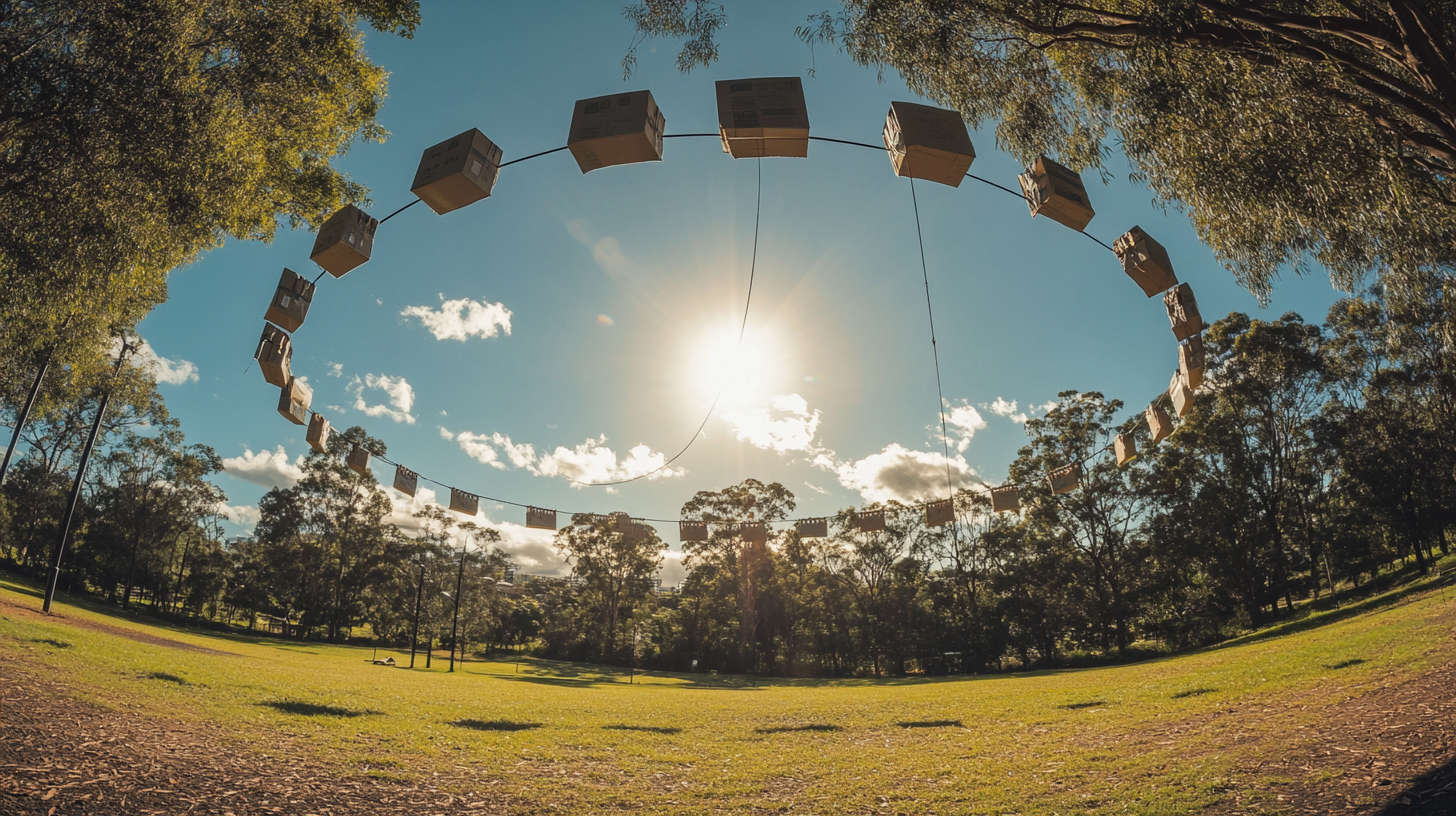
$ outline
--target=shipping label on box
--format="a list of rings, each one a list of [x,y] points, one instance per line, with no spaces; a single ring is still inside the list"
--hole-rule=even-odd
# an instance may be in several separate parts
[[[892,102],[882,133],[883,139],[897,175],[933,181],[959,187],[976,156],[963,120],[957,111],[904,102]]]
[[[372,250],[372,244],[379,222],[353,205],[346,205],[329,218],[320,230],[309,258],[335,277],[340,277],[369,260]]]
[[[568,146],[583,173],[608,166],[661,160],[663,153],[663,137],[665,130],[665,119],[650,92],[646,90],[576,101],[568,138]]]
[[[720,132],[725,150],[736,158],[778,156],[807,157],[809,122],[801,81],[795,77],[781,77],[718,81],[716,87]]]
[[[472,129],[424,150],[410,191],[438,214],[444,214],[489,197],[498,178],[503,150],[477,129]]]
[[[304,322],[316,287],[312,282],[289,269],[285,268],[282,274],[274,296],[265,315],[265,320],[272,322],[290,333],[298,330]]]

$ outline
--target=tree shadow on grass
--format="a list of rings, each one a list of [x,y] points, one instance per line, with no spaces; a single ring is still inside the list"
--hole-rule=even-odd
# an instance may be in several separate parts
[[[758,734],[772,734],[794,732],[834,732],[843,730],[841,726],[821,723],[792,726],[776,726],[754,729]]]
[[[643,732],[669,735],[681,733],[683,729],[679,727],[666,727],[634,725],[607,725],[602,728],[606,730],[613,730]]]
[[[1106,705],[1106,700],[1093,700],[1066,704],[1058,707],[1068,710],[1076,710],[1104,706]]]
[[[1417,779],[1388,805],[1378,812],[1377,816],[1448,816],[1456,807],[1456,759],[1428,772]]]
[[[935,728],[958,727],[964,727],[961,720],[930,720],[926,721],[903,721],[896,723],[899,727],[908,729],[917,728]]]
[[[480,731],[513,732],[541,728],[543,724],[526,722],[515,722],[502,720],[484,721],[476,719],[461,719],[448,723],[457,727]]]
[[[73,645],[71,643],[55,639],[45,638],[36,638],[29,641],[33,643],[49,645],[56,648],[69,648]]]
[[[152,672],[148,674],[143,675],[144,679],[157,680],[168,682],[184,686],[190,685],[190,683],[181,677],[169,673],[161,672]]]
[[[1352,658],[1337,663],[1325,665],[1324,668],[1331,670],[1337,670],[1362,664],[1368,662],[1364,659],[1360,658]]]
[[[270,701],[257,704],[265,707],[269,707],[285,713],[303,716],[323,716],[347,718],[381,714],[382,712],[370,710],[356,710],[333,706],[295,701]]]
[[[1215,692],[1218,689],[1204,687],[1177,692],[1170,695],[1171,699],[1183,699],[1191,697],[1198,696]]]

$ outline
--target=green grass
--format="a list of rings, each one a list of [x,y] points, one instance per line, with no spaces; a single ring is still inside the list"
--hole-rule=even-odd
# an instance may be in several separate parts
[[[625,672],[539,660],[470,663],[452,675],[437,658],[431,671],[370,666],[371,650],[153,626],[88,606],[58,605],[62,620],[23,614],[12,606],[39,607],[33,588],[0,579],[0,658],[66,684],[74,696],[103,705],[201,725],[263,753],[294,751],[347,772],[400,781],[440,776],[521,801],[523,810],[693,812],[794,809],[812,812],[940,813],[1188,813],[1218,801],[1232,788],[1260,781],[1258,762],[1297,745],[1299,731],[1328,717],[1328,707],[1374,686],[1408,677],[1447,659],[1456,591],[1403,588],[1341,610],[1316,613],[1295,624],[1196,653],[1117,667],[954,679],[747,681],[735,678],[650,675],[629,686]],[[67,622],[81,618],[231,653],[224,656],[143,643]]]

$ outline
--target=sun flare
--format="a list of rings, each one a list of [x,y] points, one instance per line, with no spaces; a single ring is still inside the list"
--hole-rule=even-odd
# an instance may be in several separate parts
[[[711,400],[721,393],[720,408],[763,404],[774,392],[775,387],[780,387],[788,367],[786,345],[776,332],[764,327],[749,325],[739,343],[739,326],[720,323],[704,329],[686,348],[684,364],[693,400]]]

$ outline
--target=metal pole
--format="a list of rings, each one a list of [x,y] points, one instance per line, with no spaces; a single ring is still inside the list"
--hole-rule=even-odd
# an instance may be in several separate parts
[[[45,362],[41,364],[27,399],[16,419],[16,424],[2,463],[0,463],[0,485],[3,485],[6,476],[21,434],[40,391],[51,360],[49,355]]]
[[[410,660],[410,668],[414,668],[416,654],[418,630],[421,606],[422,593],[425,574],[425,568],[423,562],[420,567],[420,576],[417,591],[417,596],[413,621],[411,647]]]
[[[463,583],[463,575],[468,539],[462,543],[462,550],[460,564],[457,579],[457,590],[455,594],[455,601],[452,625],[450,662],[449,672],[454,672],[455,655],[458,627],[458,618],[461,602],[461,590]]]
[[[88,437],[78,466],[65,517],[60,527],[53,560],[53,568],[44,597],[42,611],[46,613],[50,612],[57,586],[67,537],[72,523],[90,457],[109,404],[110,391],[108,387],[103,392],[94,422]],[[127,353],[133,347],[124,340],[113,373],[113,377],[119,372]]]

